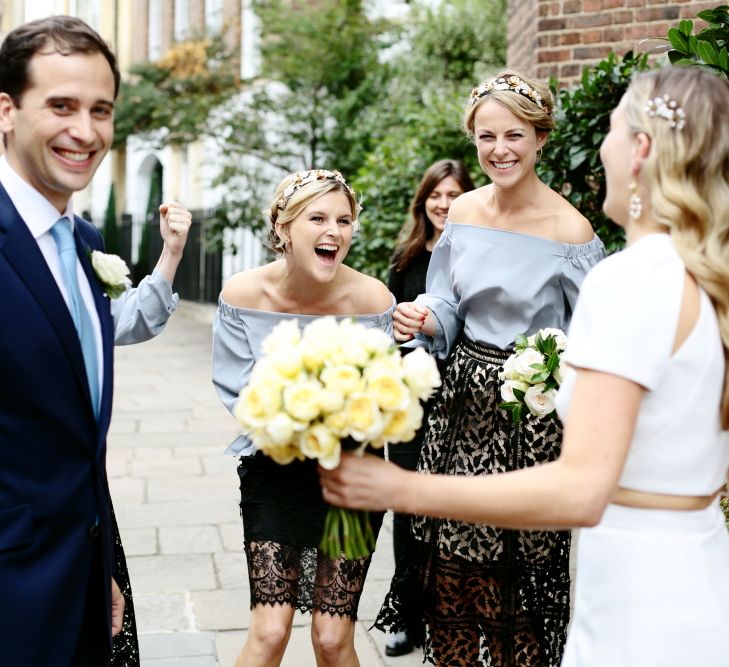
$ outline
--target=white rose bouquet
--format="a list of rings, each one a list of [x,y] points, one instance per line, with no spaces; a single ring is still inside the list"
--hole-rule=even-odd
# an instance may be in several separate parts
[[[368,328],[351,320],[338,321],[333,317],[322,317],[311,322],[301,331],[296,319],[281,321],[263,341],[263,356],[254,366],[249,383],[241,390],[234,414],[255,446],[282,466],[295,460],[316,459],[326,470],[338,467],[342,449],[361,454],[368,445],[376,447],[412,440],[423,419],[421,400],[426,400],[441,382],[435,361],[421,348],[402,358],[389,336],[380,330]],[[375,540],[368,513],[330,507],[320,548],[328,557],[355,559],[369,555],[374,550]]]
[[[498,376],[503,382],[500,391],[503,402],[498,405],[510,414],[514,424],[518,424],[524,414],[524,406],[532,414],[540,418],[554,416],[557,390],[563,380],[561,358],[567,343],[567,338],[559,328],[545,328],[530,336],[518,335],[515,341],[515,351],[505,362]]]

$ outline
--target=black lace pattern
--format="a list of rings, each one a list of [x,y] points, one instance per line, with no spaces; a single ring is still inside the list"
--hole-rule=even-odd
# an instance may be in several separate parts
[[[327,558],[318,548],[323,532],[325,518],[329,507],[323,500],[315,461],[295,461],[282,467],[259,452],[255,456],[241,457],[238,469],[241,493],[241,512],[244,530],[245,550],[251,594],[251,607],[258,605],[288,605],[305,613],[315,611],[356,620],[358,605],[371,557],[355,560]],[[373,531],[377,536],[384,514],[372,512],[370,516]]]
[[[294,607],[305,613],[315,610],[335,616],[346,617],[356,620],[360,596],[371,557],[355,560],[340,559],[332,560],[326,557],[316,548],[304,548],[268,541],[264,542],[250,542],[245,544],[251,595],[251,607],[258,605],[285,605]]]
[[[437,665],[454,666],[522,667],[526,666],[557,667],[561,661],[569,616],[569,531],[515,531],[449,520],[414,517],[412,523],[415,580],[409,591],[393,584],[375,623],[375,627],[391,631],[407,630],[424,649],[426,658]],[[561,444],[561,425],[557,420],[528,418],[516,429],[499,405],[500,399],[498,372],[509,353],[480,345],[462,337],[450,358],[443,386],[428,419],[428,430],[418,466],[422,472],[461,475],[476,475],[520,469],[553,460],[558,456]],[[423,610],[414,618],[411,609]]]
[[[113,667],[139,667],[140,662],[137,632],[131,586],[123,547],[113,508],[110,500],[114,547],[115,569],[114,577],[125,599],[125,604],[122,629],[113,639],[111,665]]]

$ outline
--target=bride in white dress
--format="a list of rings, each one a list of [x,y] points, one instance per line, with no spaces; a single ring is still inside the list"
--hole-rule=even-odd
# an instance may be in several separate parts
[[[563,667],[726,667],[729,663],[729,535],[717,500],[729,466],[729,122],[729,84],[703,69],[668,67],[637,75],[611,118],[611,129],[600,150],[608,184],[604,211],[626,231],[626,249],[598,264],[585,278],[570,327],[565,360],[571,365],[558,396],[557,409],[565,425],[562,455],[554,463],[488,477],[462,478],[412,473],[374,459],[346,459],[338,470],[322,474],[325,500],[335,504],[454,518],[522,529],[582,527],[578,548],[576,598]]]

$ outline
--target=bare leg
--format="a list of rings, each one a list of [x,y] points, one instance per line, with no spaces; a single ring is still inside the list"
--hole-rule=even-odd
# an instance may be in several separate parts
[[[312,623],[312,640],[317,667],[361,667],[354,647],[354,636],[355,624],[351,618],[314,611]]]
[[[244,645],[234,664],[234,667],[278,667],[282,660],[291,632],[295,608],[290,606],[280,605],[257,605],[251,608],[249,631]]]

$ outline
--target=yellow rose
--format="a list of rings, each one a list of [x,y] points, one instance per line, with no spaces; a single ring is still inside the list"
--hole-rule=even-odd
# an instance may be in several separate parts
[[[378,407],[377,402],[372,396],[362,393],[353,395],[349,398],[344,409],[346,414],[351,436],[356,440],[360,442],[370,441],[379,437],[384,429],[385,424],[381,413]]]
[[[286,378],[293,378],[300,374],[303,369],[303,360],[300,348],[298,347],[290,347],[280,348],[274,351],[269,354],[269,360],[272,367],[279,373]]]
[[[303,461],[305,458],[297,446],[293,444],[278,447],[276,446],[269,447],[263,450],[265,454],[271,458],[277,463],[281,465],[287,465],[296,460]]]
[[[303,422],[309,422],[318,417],[321,411],[318,395],[322,388],[319,382],[311,380],[303,380],[295,382],[284,388],[283,393],[283,403],[286,410],[293,419]]]
[[[411,401],[410,390],[400,378],[398,372],[382,367],[368,368],[365,373],[368,394],[374,397],[381,409],[391,411],[400,411],[406,409]]]
[[[359,333],[356,329],[347,331],[344,327],[340,334],[340,338],[333,342],[330,353],[330,358],[334,364],[338,364],[358,366],[364,366],[370,360],[370,353],[357,339],[357,334]]]
[[[340,411],[327,415],[324,419],[325,426],[339,438],[343,438],[350,435],[347,415],[344,411]]]
[[[317,373],[324,365],[329,358],[330,352],[330,347],[327,339],[322,338],[317,340],[304,339],[300,347],[303,364],[306,370],[312,373]]]
[[[362,345],[373,355],[378,356],[385,355],[393,346],[393,342],[392,338],[380,329],[372,328],[367,328],[362,332],[361,339]],[[396,353],[399,357],[399,352]]]
[[[341,410],[344,404],[344,395],[339,391],[325,388],[319,391],[319,404],[323,413],[332,413]]]
[[[346,396],[360,389],[362,384],[362,377],[360,372],[354,365],[335,365],[325,367],[321,372],[320,379],[328,390],[340,392]]]
[[[421,348],[416,348],[414,351],[406,355],[403,359],[403,368],[405,380],[408,385],[419,399],[424,400],[428,399],[432,394],[435,388],[441,385],[440,375],[435,360]]]
[[[301,335],[297,319],[290,319],[288,320],[283,320],[276,324],[262,342],[261,349],[266,354],[276,353],[278,350],[292,348],[298,346],[301,339]]]
[[[288,444],[292,442],[294,438],[295,428],[295,423],[287,413],[279,412],[266,422],[265,427],[265,432],[269,437],[273,445],[280,446]]]
[[[339,325],[335,317],[331,316],[324,316],[316,319],[306,325],[303,332],[302,341],[305,343],[323,341],[330,343],[339,339],[341,336]]]
[[[339,438],[334,435],[323,423],[318,423],[301,433],[299,440],[299,447],[302,453],[308,458],[317,459],[322,467],[331,470],[339,465],[341,449]]]
[[[238,401],[235,405],[233,413],[237,420],[247,429],[259,428],[263,423],[279,411],[281,404],[281,393],[278,384],[263,381],[249,384],[241,390]]]
[[[408,442],[414,438],[417,430],[421,425],[424,413],[421,405],[417,400],[413,400],[405,410],[395,412],[390,415],[383,433],[383,439],[389,443]]]

